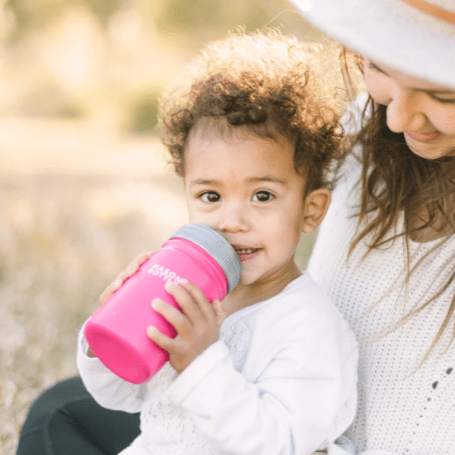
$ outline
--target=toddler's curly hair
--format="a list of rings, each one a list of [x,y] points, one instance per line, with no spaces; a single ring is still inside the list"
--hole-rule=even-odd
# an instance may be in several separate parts
[[[342,107],[335,96],[334,81],[327,71],[320,46],[298,41],[295,37],[283,35],[278,30],[268,30],[250,34],[232,33],[226,39],[209,44],[198,58],[193,60],[183,77],[169,92],[161,104],[160,130],[163,142],[171,154],[171,160],[177,174],[183,177],[185,173],[185,148],[190,134],[197,124],[205,123],[209,119],[210,126],[218,124],[220,129],[227,128],[232,129],[241,127],[262,137],[276,138],[277,133],[294,143],[294,165],[296,172],[305,176],[307,192],[322,187],[331,188],[332,183],[328,177],[330,167],[340,156],[340,139],[339,114]]]

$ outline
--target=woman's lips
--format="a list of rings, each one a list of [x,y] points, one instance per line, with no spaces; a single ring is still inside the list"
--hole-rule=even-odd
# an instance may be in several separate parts
[[[254,248],[242,245],[232,245],[236,252],[241,262],[242,261],[246,261],[252,259],[258,255],[261,249],[259,248]]]
[[[432,141],[436,139],[442,135],[442,133],[438,131],[430,133],[420,133],[407,131],[404,133],[412,139],[419,142],[428,142]]]

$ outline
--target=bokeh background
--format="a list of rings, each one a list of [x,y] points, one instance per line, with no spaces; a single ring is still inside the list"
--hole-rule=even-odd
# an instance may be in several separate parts
[[[236,27],[241,26],[248,31],[275,26],[304,40],[319,40],[321,36],[284,0],[0,0],[0,455],[15,454],[18,434],[29,406],[39,393],[57,381],[76,374],[75,357],[77,332],[83,322],[96,309],[99,294],[135,256],[144,251],[154,250],[187,219],[181,182],[166,163],[165,152],[154,133],[159,95],[168,83],[206,42],[223,38]],[[298,260],[301,267],[305,265],[315,237],[305,237],[299,247]]]

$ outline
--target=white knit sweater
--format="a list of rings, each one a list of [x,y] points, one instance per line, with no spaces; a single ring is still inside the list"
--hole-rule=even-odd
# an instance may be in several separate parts
[[[387,330],[396,325],[409,310],[422,304],[455,270],[453,259],[455,248],[455,236],[426,257],[430,250],[440,244],[440,240],[425,243],[409,242],[412,264],[424,257],[419,270],[406,290],[403,278],[405,259],[403,240],[397,240],[381,250],[376,250],[365,257],[367,240],[357,247],[348,259],[348,249],[356,232],[358,220],[354,208],[359,199],[359,188],[355,186],[359,176],[360,165],[351,163],[346,166],[345,178],[334,192],[332,204],[320,231],[308,269],[315,280],[321,284],[353,328],[360,346],[358,398],[357,414],[354,422],[346,434],[355,445],[357,453],[365,452],[379,454],[390,453],[404,455],[439,455],[455,453],[455,345],[448,346],[453,328],[453,322],[426,362],[420,366],[440,327],[455,291],[452,285],[416,316],[387,335]]]

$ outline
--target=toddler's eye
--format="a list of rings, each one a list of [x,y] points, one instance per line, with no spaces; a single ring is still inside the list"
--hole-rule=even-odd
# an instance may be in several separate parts
[[[252,200],[256,202],[267,202],[274,198],[274,197],[270,192],[266,191],[258,191],[258,192],[254,194]]]
[[[214,203],[220,201],[221,197],[217,193],[213,192],[204,192],[206,193],[202,193],[199,197],[202,201],[209,203]]]

